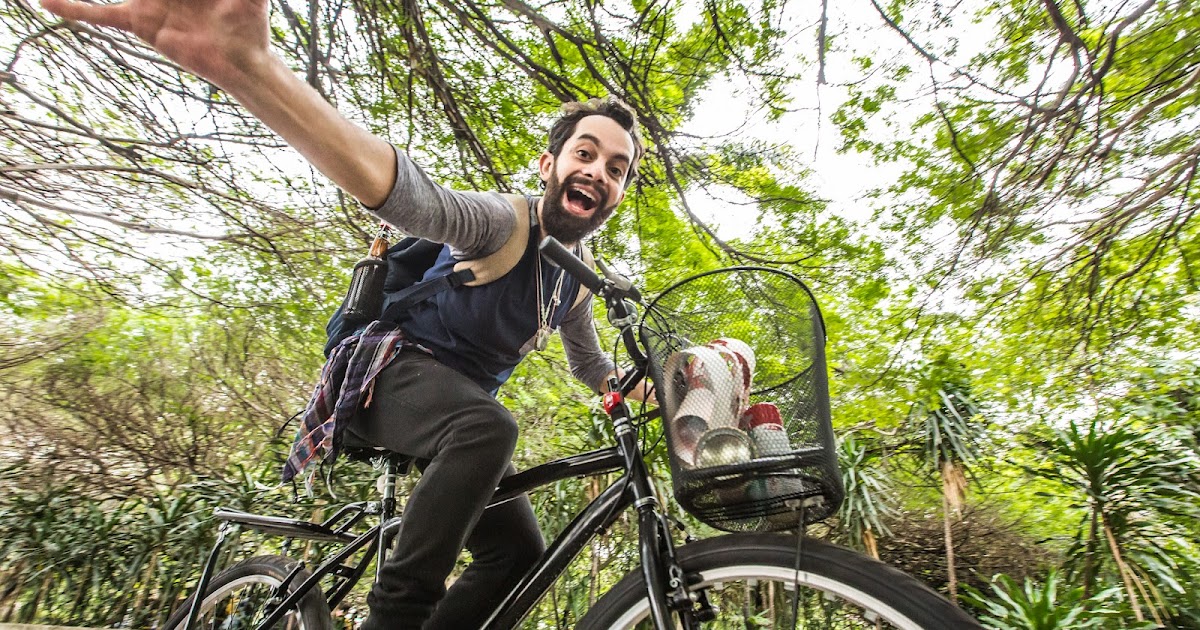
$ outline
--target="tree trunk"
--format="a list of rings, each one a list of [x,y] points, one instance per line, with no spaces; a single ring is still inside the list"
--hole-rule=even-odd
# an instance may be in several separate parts
[[[73,620],[77,620],[81,617],[82,611],[87,602],[90,591],[90,584],[83,580],[75,597],[72,601],[70,608],[69,618]]]
[[[868,526],[863,531],[861,537],[864,547],[868,554],[874,559],[879,560],[880,558],[877,544],[877,540],[872,530]]]
[[[141,577],[141,586],[133,603],[132,608],[134,627],[138,627],[144,625],[146,620],[144,615],[145,607],[145,603],[151,591],[154,587],[153,580],[157,562],[157,554],[151,551],[144,570]]]
[[[305,544],[302,554],[301,561],[307,565],[314,552],[315,541],[309,539]],[[318,506],[313,509],[311,517],[312,522],[321,523],[324,519],[324,510],[322,506]]]
[[[943,462],[941,467],[944,525],[944,537],[947,566],[947,579],[948,591],[951,601],[957,604],[957,577],[956,572],[952,526],[958,517],[965,499],[967,483],[964,472],[955,462],[947,460]]]
[[[52,576],[47,572],[43,578],[32,599],[28,607],[22,608],[19,618],[22,623],[32,623],[36,616],[40,602],[44,597],[48,599],[50,597],[51,583]]]
[[[957,581],[955,565],[954,546],[952,532],[952,510],[949,497],[943,494],[944,530],[945,553],[947,566],[947,582],[949,598],[953,603],[957,604]]]
[[[1103,529],[1111,554],[1118,568],[1127,595],[1136,619],[1140,623],[1146,621],[1135,588],[1140,588],[1132,571],[1124,560],[1118,544],[1110,526],[1105,518]],[[1157,624],[1161,627],[1163,623],[1154,608],[1150,606],[1151,613],[1154,617]],[[1150,603],[1147,597],[1147,604]]]
[[[1085,559],[1083,581],[1084,579],[1084,588],[1083,597],[1085,600],[1091,596],[1096,574],[1096,558],[1097,544],[1099,533],[1099,506],[1092,509],[1088,538],[1085,550]]]
[[[3,576],[6,585],[0,595],[0,622],[10,622],[12,618],[19,595],[24,584],[24,562],[20,561],[8,572]]]

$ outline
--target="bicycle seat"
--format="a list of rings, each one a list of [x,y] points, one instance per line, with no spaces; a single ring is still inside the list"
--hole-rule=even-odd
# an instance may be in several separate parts
[[[414,457],[392,451],[383,447],[368,443],[356,438],[347,432],[343,437],[342,455],[347,459],[352,461],[367,462],[376,459],[394,459],[397,465],[398,472],[402,474],[407,471]]]

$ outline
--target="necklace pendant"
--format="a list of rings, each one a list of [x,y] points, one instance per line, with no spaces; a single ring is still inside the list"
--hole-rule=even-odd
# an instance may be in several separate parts
[[[539,352],[545,350],[548,345],[551,334],[551,330],[547,327],[540,325],[535,336],[535,350]]]

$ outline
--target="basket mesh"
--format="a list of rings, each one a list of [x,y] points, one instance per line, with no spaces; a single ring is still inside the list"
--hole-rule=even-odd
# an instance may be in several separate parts
[[[824,355],[824,331],[818,307],[807,287],[791,274],[765,268],[739,267],[701,274],[672,286],[647,307],[640,332],[651,359],[650,370],[665,426],[675,495],[684,509],[706,523],[725,531],[774,531],[796,528],[801,518],[808,524],[826,518],[837,509],[844,495],[834,447]]]

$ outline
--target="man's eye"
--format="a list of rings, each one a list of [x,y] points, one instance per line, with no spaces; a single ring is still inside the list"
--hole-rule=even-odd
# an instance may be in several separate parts
[[[578,150],[576,154],[582,158],[586,158],[590,155],[589,154],[586,150]]]
[[[619,178],[623,175],[623,171],[619,168],[615,167],[611,167],[609,170],[610,174],[615,178]]]

